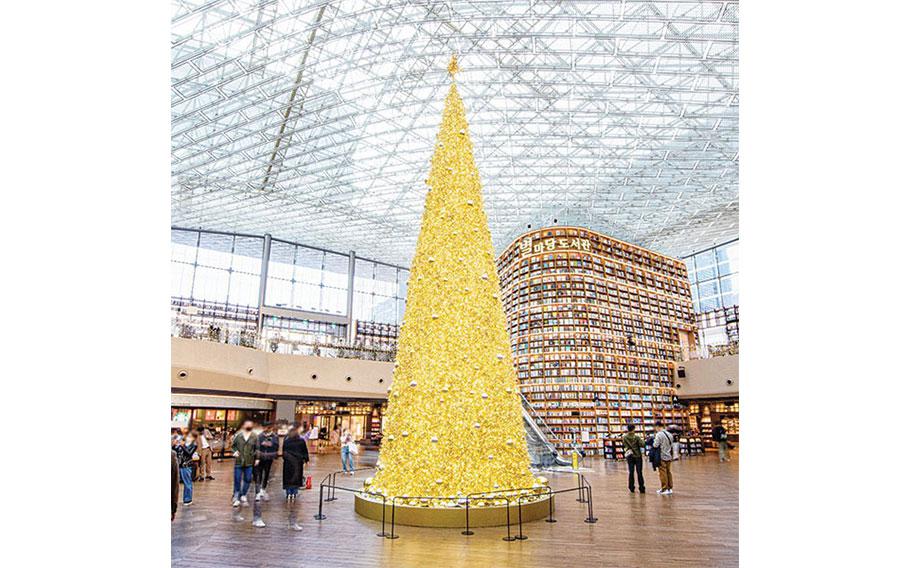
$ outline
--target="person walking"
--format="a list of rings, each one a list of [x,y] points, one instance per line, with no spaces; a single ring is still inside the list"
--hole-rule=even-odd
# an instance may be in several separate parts
[[[279,442],[277,434],[269,423],[263,424],[263,431],[258,436],[255,454],[255,460],[253,473],[254,477],[254,482],[259,489],[255,497],[256,501],[263,500],[268,501],[269,497],[267,491],[271,468],[274,460],[278,458]]]
[[[354,465],[353,455],[356,451],[354,447],[354,442],[353,437],[348,430],[344,430],[341,435],[340,441],[341,445],[341,457],[343,469],[344,472],[349,475],[353,475]]]
[[[673,436],[660,419],[655,423],[659,431],[654,435],[654,447],[660,449],[660,462],[658,466],[659,476],[661,484],[661,489],[656,492],[662,495],[671,495],[673,492],[673,481],[671,467],[671,463],[674,458],[673,453]]]
[[[643,473],[643,461],[642,450],[645,446],[645,443],[639,435],[635,433],[635,425],[630,423],[627,427],[627,432],[622,439],[624,452],[628,467],[628,486],[631,493],[635,493],[635,473],[637,472],[638,485],[640,493],[645,493],[646,491]]]
[[[719,424],[712,429],[712,440],[717,444],[720,462],[724,462],[729,460],[727,453],[728,449],[727,431],[722,424]]]
[[[187,437],[178,441],[175,450],[181,480],[184,486],[183,497],[183,502],[184,506],[189,506],[193,500],[193,457],[196,452],[196,444],[191,432]]]
[[[288,523],[291,530],[299,531],[303,528],[297,523],[297,499],[300,487],[304,485],[304,465],[308,462],[309,458],[306,441],[300,434],[299,425],[293,423],[289,429],[283,445],[283,486],[286,492],[286,502],[288,510]]]
[[[232,448],[234,460],[233,500],[232,507],[248,506],[247,494],[252,480],[252,471],[255,458],[255,450],[257,439],[253,432],[253,424],[252,420],[245,420],[242,425],[241,429],[234,437],[232,441]]]
[[[203,426],[197,427],[197,433],[196,437],[198,449],[199,459],[198,476],[196,481],[214,480],[213,474],[212,457],[213,455],[211,441],[210,443],[211,435]]]

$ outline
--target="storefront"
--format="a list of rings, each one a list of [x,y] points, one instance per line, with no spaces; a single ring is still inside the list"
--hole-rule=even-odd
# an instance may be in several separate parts
[[[242,424],[245,420],[253,420],[260,423],[274,420],[274,400],[266,399],[180,394],[172,394],[171,421],[171,428],[187,428],[194,429],[200,426],[207,428],[213,434],[212,446],[215,457],[224,457],[229,454],[230,437]]]
[[[738,441],[739,431],[739,400],[737,396],[732,398],[697,400],[690,400],[682,401],[682,405],[687,405],[689,413],[689,428],[700,435],[706,447],[715,447],[711,437],[713,428],[718,425],[723,425],[731,441]]]
[[[383,420],[386,403],[382,401],[326,401],[306,400],[297,402],[295,414],[296,420],[302,424],[319,427],[321,441],[326,442],[331,441],[333,431],[347,431],[351,432],[355,440],[364,444],[377,445],[381,439]]]

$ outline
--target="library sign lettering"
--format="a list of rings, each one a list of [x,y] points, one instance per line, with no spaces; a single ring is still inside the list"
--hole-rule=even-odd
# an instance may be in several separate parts
[[[560,249],[574,249],[586,251],[591,251],[591,244],[589,239],[579,238],[564,238],[554,237],[538,239],[535,241],[529,236],[521,240],[519,244],[522,256],[532,253],[538,253]]]

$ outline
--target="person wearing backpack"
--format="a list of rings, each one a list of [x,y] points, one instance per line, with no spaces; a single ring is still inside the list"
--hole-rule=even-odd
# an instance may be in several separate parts
[[[635,473],[637,472],[638,485],[640,493],[646,493],[644,478],[642,469],[643,463],[642,449],[645,447],[645,443],[639,435],[635,433],[635,425],[630,423],[627,427],[627,432],[622,439],[624,452],[628,467],[628,486],[631,493],[635,493]]]
[[[661,485],[661,489],[656,492],[662,495],[671,495],[673,492],[673,483],[671,467],[671,463],[674,458],[673,453],[673,436],[664,424],[662,420],[657,420],[656,425],[658,431],[654,438],[654,453],[659,455],[659,464],[657,464]]]

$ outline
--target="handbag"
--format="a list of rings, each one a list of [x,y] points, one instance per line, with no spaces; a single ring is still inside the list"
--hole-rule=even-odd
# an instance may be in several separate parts
[[[305,481],[305,489],[310,490],[308,489],[312,489],[312,476],[306,476]]]

